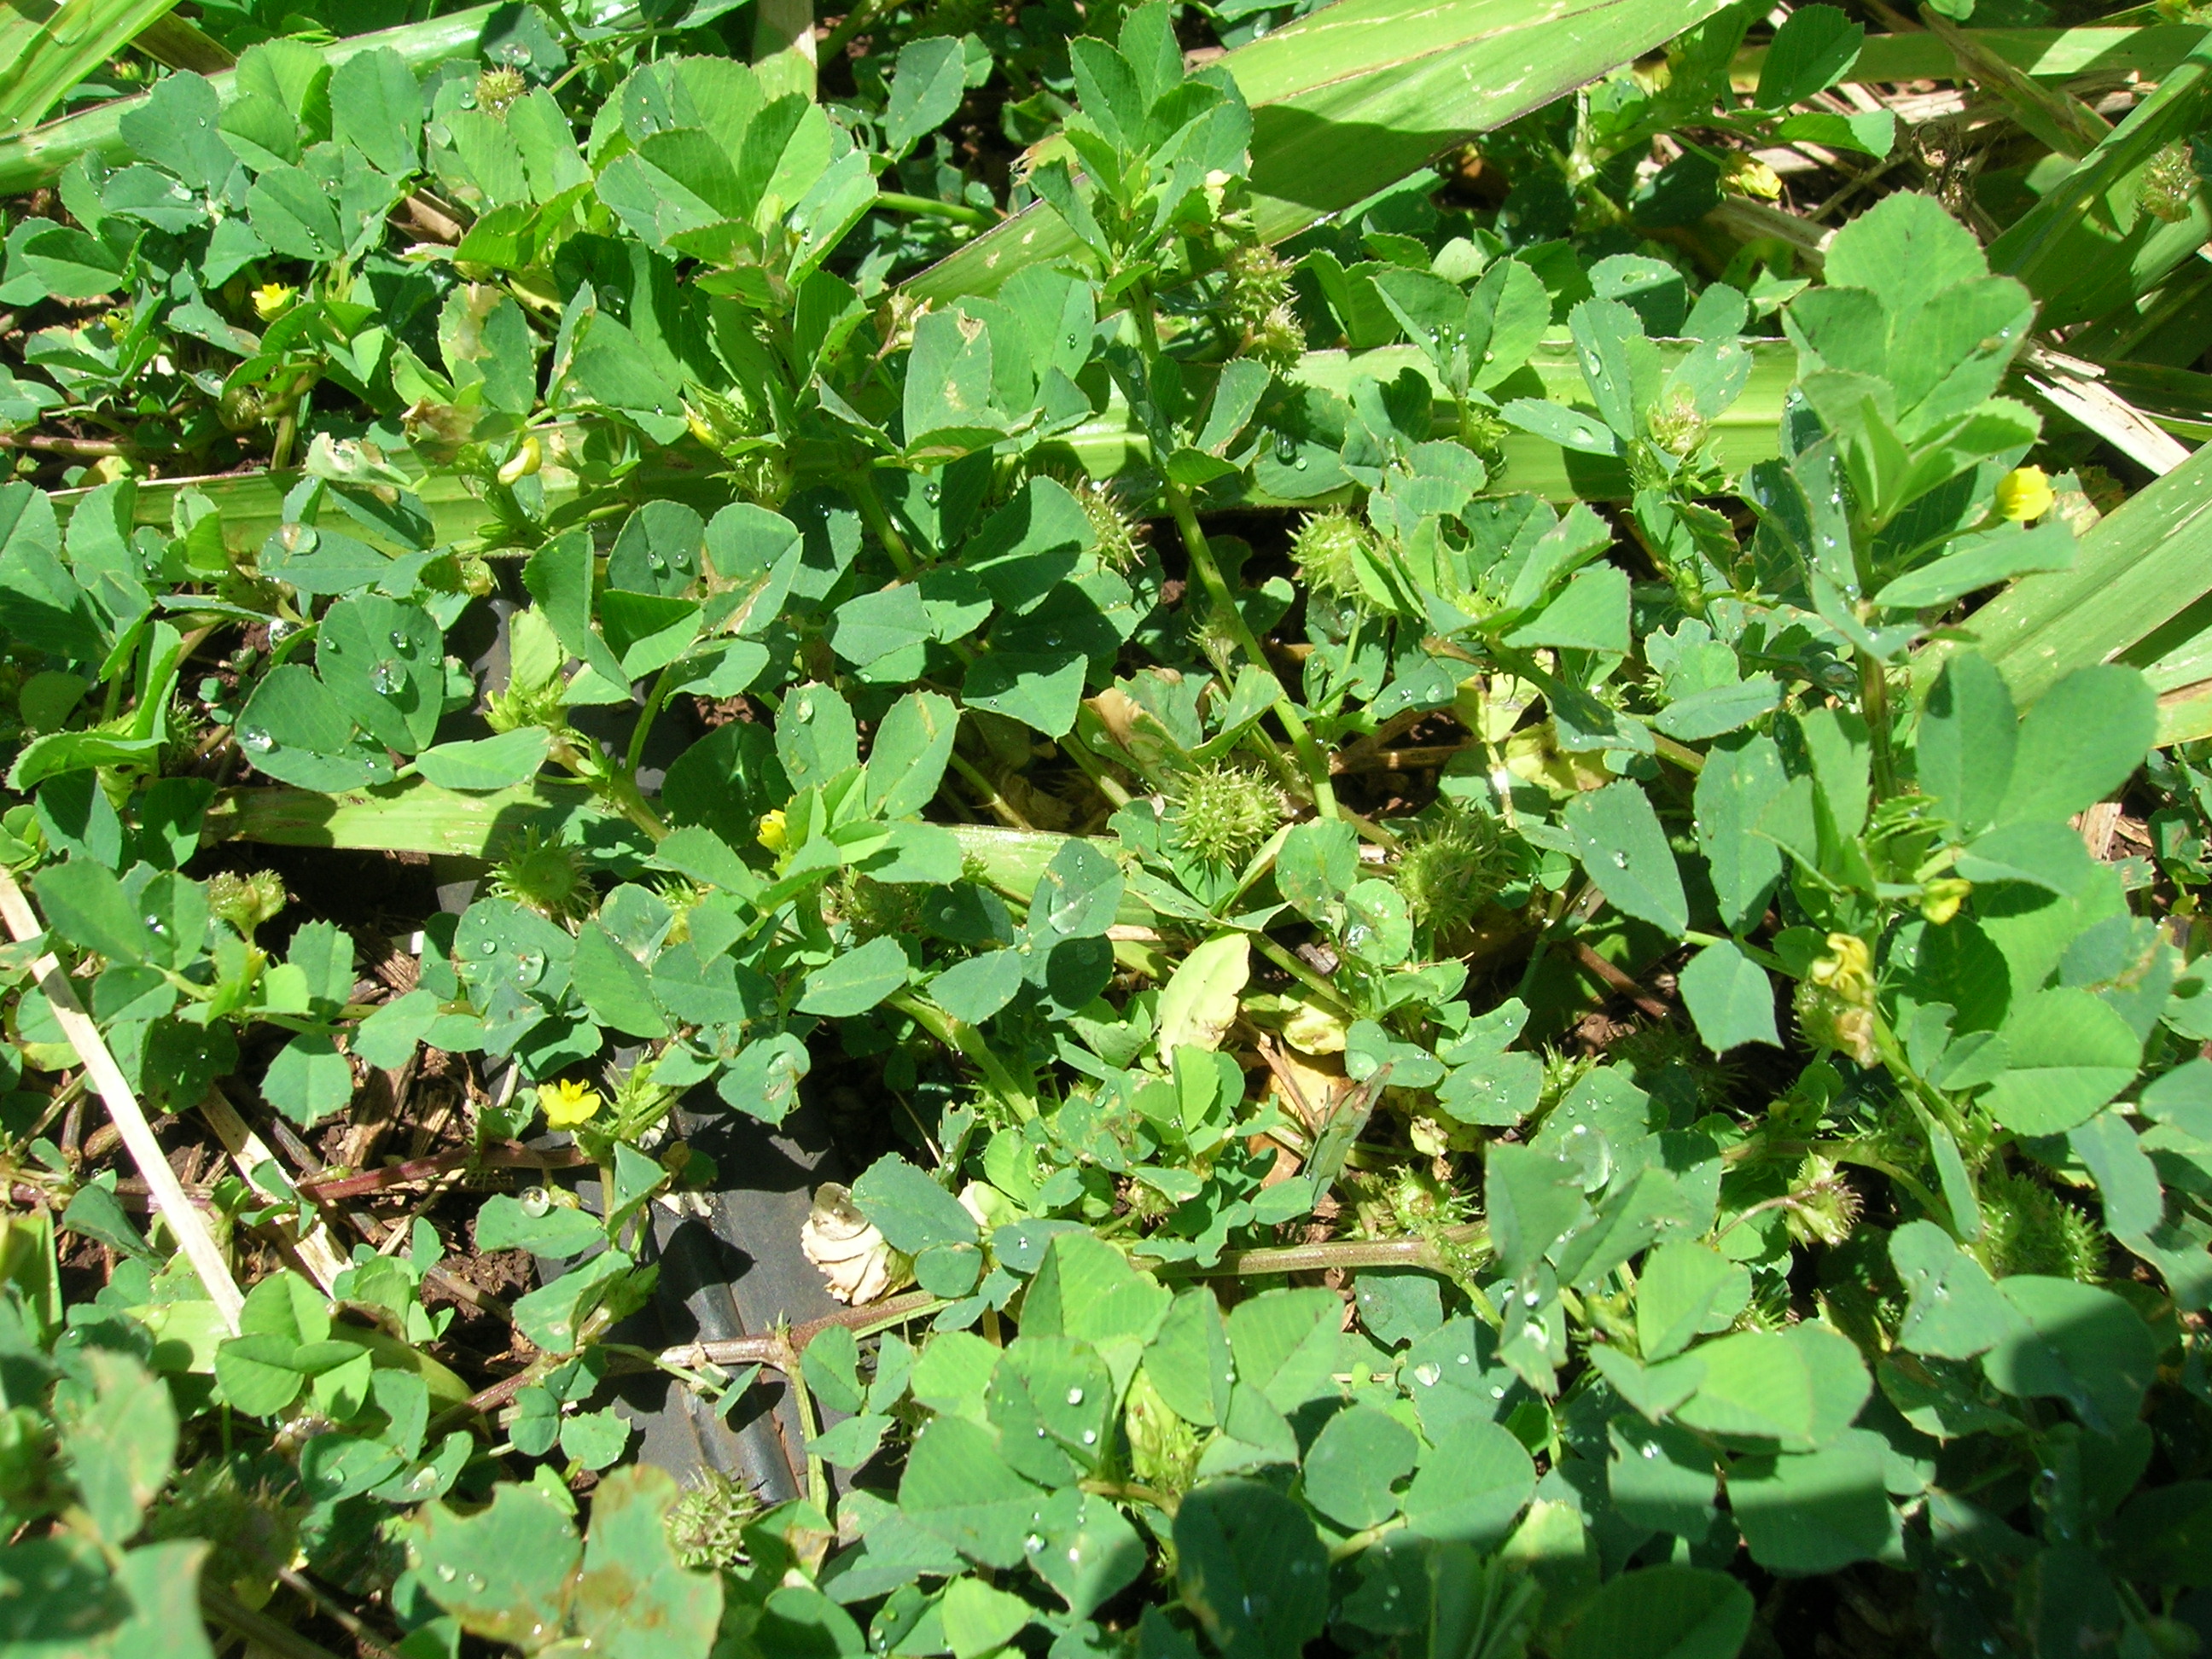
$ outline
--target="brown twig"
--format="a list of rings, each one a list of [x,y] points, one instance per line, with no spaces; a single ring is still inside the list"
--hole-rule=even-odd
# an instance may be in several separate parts
[[[463,1170],[475,1164],[497,1168],[551,1170],[590,1166],[592,1160],[574,1147],[539,1149],[509,1141],[494,1143],[479,1149],[459,1149],[433,1157],[398,1163],[380,1170],[297,1182],[302,1195],[322,1202],[365,1194]]]
[[[1671,1018],[1672,1011],[1665,1003],[1650,995],[1633,978],[1601,956],[1584,941],[1577,939],[1569,947],[1578,963],[1608,986],[1613,991],[1628,998],[1641,1012],[1652,1018],[1663,1020]]]
[[[0,448],[13,448],[70,456],[99,458],[125,455],[129,447],[118,440],[85,439],[53,434],[17,433],[0,434]]]

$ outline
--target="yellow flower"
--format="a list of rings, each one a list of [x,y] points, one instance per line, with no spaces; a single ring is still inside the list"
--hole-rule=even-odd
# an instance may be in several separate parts
[[[262,286],[252,292],[252,303],[257,317],[264,321],[272,320],[289,308],[296,295],[296,290],[289,286],[272,283]]]
[[[760,817],[756,838],[759,845],[772,853],[781,854],[788,845],[785,812],[779,809],[770,811]]]
[[[1723,189],[1739,194],[1770,201],[1778,200],[1782,188],[1781,179],[1771,166],[1740,151],[1728,155],[1723,167],[1721,182]]]
[[[2014,469],[1999,480],[1995,491],[1996,511],[2005,520],[2023,522],[2038,519],[2052,508],[2056,497],[2045,471],[2040,467],[2029,466]]]
[[[508,460],[499,467],[496,476],[499,484],[510,488],[522,479],[539,472],[543,459],[543,446],[536,434],[526,434]]]
[[[550,1128],[557,1129],[573,1128],[592,1119],[605,1103],[598,1091],[582,1083],[565,1080],[538,1086],[538,1094]]]

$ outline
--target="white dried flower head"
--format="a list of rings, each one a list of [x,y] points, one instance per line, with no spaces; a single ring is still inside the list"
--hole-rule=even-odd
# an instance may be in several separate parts
[[[846,1187],[827,1182],[817,1191],[810,1215],[802,1226],[802,1248],[808,1260],[824,1274],[831,1296],[853,1306],[878,1300],[891,1286],[895,1267],[904,1267],[878,1229],[866,1219],[852,1202]]]

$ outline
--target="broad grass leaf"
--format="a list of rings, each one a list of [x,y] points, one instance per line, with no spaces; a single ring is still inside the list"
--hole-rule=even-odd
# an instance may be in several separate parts
[[[895,1248],[910,1255],[935,1244],[975,1243],[978,1224],[960,1202],[917,1167],[896,1154],[887,1154],[877,1160],[852,1186],[852,1200]]]
[[[1730,1472],[1729,1491],[1732,1514],[1754,1560],[1773,1571],[1802,1575],[1832,1572],[1879,1554],[1893,1537],[1898,1522],[1885,1488],[1886,1440],[1870,1431],[1852,1429],[1814,1450],[1738,1459]]]
[[[2027,818],[2065,820],[2118,788],[2142,763],[2157,733],[2157,705],[2154,693],[2138,670],[2117,665],[2102,665],[2076,671],[2045,691],[2021,723],[2014,773],[1997,818],[2004,822]]]
[[[1787,17],[1767,47],[1753,100],[1760,109],[1780,110],[1808,100],[1843,78],[1856,60],[1865,35],[1865,28],[1836,8],[1823,3],[1800,7]]]
[[[1662,1564],[1620,1574],[1605,1585],[1586,1606],[1564,1649],[1564,1659],[1735,1659],[1747,1637],[1754,1608],[1750,1592],[1733,1577],[1713,1570]]]
[[[1178,1589],[1182,1600],[1224,1659],[1288,1659],[1322,1632],[1328,1604],[1328,1557],[1310,1517],[1301,1507],[1269,1486],[1248,1479],[1210,1481],[1194,1489],[1183,1500],[1174,1520]]]
[[[799,1012],[836,1018],[848,1018],[864,1012],[904,987],[911,969],[904,946],[896,937],[881,936],[849,951],[807,975],[799,1005]]]
[[[964,52],[958,38],[939,37],[910,41],[901,48],[891,78],[885,115],[885,136],[894,155],[903,153],[955,112],[965,94]]]
[[[1947,1359],[1971,1359],[2018,1329],[2021,1317],[1979,1261],[1961,1250],[1941,1228],[1925,1220],[1909,1223],[1893,1232],[1888,1244],[1891,1261],[1911,1300],[1899,1329],[1899,1342],[1915,1352]]]
[[[2059,1134],[2085,1122],[2129,1085],[2142,1061],[2142,1044],[2120,1015],[2094,994],[2073,987],[2039,991],[2016,1004],[2003,1031],[2008,1043],[2008,1068],[1989,1086],[1981,1101],[1998,1122],[2022,1135]]]
[[[1504,1541],[1534,1491],[1536,1474],[1528,1452],[1509,1431],[1494,1422],[1465,1420],[1439,1429],[1402,1501],[1409,1529],[1421,1535],[1490,1551]]]
[[[1240,1304],[1227,1316],[1227,1333],[1237,1381],[1258,1389],[1277,1410],[1287,1414],[1309,1400],[1334,1395],[1337,1388],[1333,1379],[1341,1352],[1342,1302],[1332,1292],[1308,1288],[1268,1291]]]
[[[1695,786],[1696,833],[1723,918],[1731,928],[1748,927],[1759,919],[1783,868],[1783,851],[1771,841],[1752,833],[1752,827],[1786,781],[1779,750],[1772,739],[1761,733],[1711,748]]]
[[[2090,1430],[2112,1436],[2135,1419],[2157,1368],[2157,1345],[2150,1329],[2129,1304],[2110,1291],[2064,1279],[2021,1274],[2002,1280],[1998,1287],[2024,1321],[1983,1357],[1983,1369],[1991,1382],[2006,1393],[2021,1397],[2054,1397],[2065,1401]]]
[[[1392,1487],[1415,1469],[1422,1450],[1418,1437],[1390,1414],[1373,1406],[1356,1403],[1329,1418],[1308,1450],[1303,1463],[1305,1498],[1318,1510],[1341,1527],[1354,1531],[1378,1524],[1397,1512],[1400,1502]]]
[[[1565,823],[1589,876],[1612,904],[1625,914],[1662,928],[1679,939],[1688,927],[1688,904],[1672,849],[1648,798],[1638,784],[1625,779],[1578,796],[1567,810]]]
[[[1697,1392],[1675,1412],[1679,1421],[1733,1443],[1768,1443],[1786,1450],[1809,1450],[1832,1439],[1855,1419],[1872,1387],[1863,1363],[1850,1340],[1824,1325],[1803,1323],[1780,1333],[1747,1330],[1698,1346],[1688,1356],[1704,1364],[1706,1373]]]
[[[1716,1306],[1741,1279],[1741,1269],[1702,1243],[1678,1238],[1657,1246],[1646,1255],[1637,1282],[1636,1312],[1638,1346],[1647,1364],[1680,1352],[1703,1330]]]
[[[898,1491],[899,1509],[908,1520],[982,1565],[1001,1569],[1015,1568],[1026,1558],[1023,1540],[1031,1532],[1045,1493],[1012,1468],[999,1454],[996,1434],[979,1423],[960,1416],[939,1416],[922,1427],[914,1437]]]
[[[1706,1045],[1717,1054],[1748,1042],[1781,1047],[1776,1020],[1774,988],[1765,969],[1751,961],[1733,941],[1723,940],[1704,948],[1685,965],[1679,976],[1680,991]]]

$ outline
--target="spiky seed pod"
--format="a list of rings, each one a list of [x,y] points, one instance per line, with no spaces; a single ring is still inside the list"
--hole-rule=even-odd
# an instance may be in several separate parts
[[[1405,845],[1394,872],[1395,884],[1416,926],[1425,928],[1432,939],[1447,939],[1462,932],[1495,897],[1510,873],[1508,854],[1494,823],[1485,813],[1459,811],[1423,830]]]
[[[1651,442],[1677,457],[1686,456],[1702,441],[1708,429],[1708,422],[1697,408],[1695,397],[1685,388],[1677,388],[1669,400],[1652,411],[1648,419]]]
[[[2166,223],[2177,222],[2187,217],[2198,198],[2201,184],[2193,152],[2186,141],[2176,141],[2161,149],[2145,168],[2140,181],[2139,203],[2143,210]]]
[[[2103,1233],[2094,1221],[2030,1176],[2002,1170],[1983,1175],[1978,1186],[1984,1225],[1982,1237],[1967,1247],[1995,1276],[2032,1274],[2094,1283],[2105,1277],[2106,1247]]]
[[[1364,595],[1358,576],[1359,560],[1373,552],[1376,539],[1370,528],[1341,507],[1306,515],[1294,536],[1291,551],[1301,580],[1313,591],[1338,600],[1358,600]]]
[[[498,116],[503,116],[510,106],[526,94],[528,89],[527,83],[520,70],[510,65],[501,65],[485,69],[478,76],[474,100],[479,110]]]
[[[226,430],[236,434],[245,433],[261,424],[269,416],[268,403],[258,387],[240,386],[229,388],[222,394],[217,405],[218,419]]]
[[[262,871],[246,876],[226,872],[210,877],[208,885],[209,910],[217,918],[229,924],[242,938],[251,940],[258,926],[276,917],[289,900],[281,878],[274,872]]]
[[[1851,1236],[1862,1211],[1861,1197],[1832,1160],[1811,1156],[1802,1164],[1790,1194],[1791,1202],[1785,1212],[1790,1232],[1800,1243],[1838,1246]]]
[[[274,1568],[290,1562],[297,1548],[299,1513],[284,1501],[284,1493],[261,1477],[247,1486],[232,1461],[216,1458],[193,1463],[181,1470],[173,1490],[149,1514],[145,1530],[150,1540],[192,1539],[212,1540],[213,1550],[200,1572],[204,1582],[225,1588],[241,1601],[258,1607],[266,1601],[276,1586]]]
[[[1066,476],[1054,475],[1075,498],[1091,524],[1101,562],[1118,573],[1127,574],[1141,562],[1146,526],[1133,515],[1120,493],[1110,483],[1097,480],[1077,470]]]
[[[554,921],[580,919],[596,908],[597,895],[590,882],[586,864],[580,851],[547,838],[533,826],[508,844],[506,853],[495,865],[489,885],[491,895],[520,904]]]
[[[1283,821],[1289,808],[1281,787],[1258,771],[1224,763],[1195,769],[1179,779],[1165,816],[1182,847],[1207,862],[1239,868]]]
[[[684,1489],[666,1516],[666,1528],[671,1547],[684,1567],[696,1571],[736,1571],[748,1563],[742,1531],[763,1510],[759,1498],[740,1481],[717,1471],[707,1470]]]
[[[1131,1449],[1131,1472],[1140,1484],[1156,1492],[1180,1497],[1195,1480],[1200,1448],[1197,1431],[1168,1405],[1141,1367],[1133,1378],[1124,1405],[1124,1427]]]

